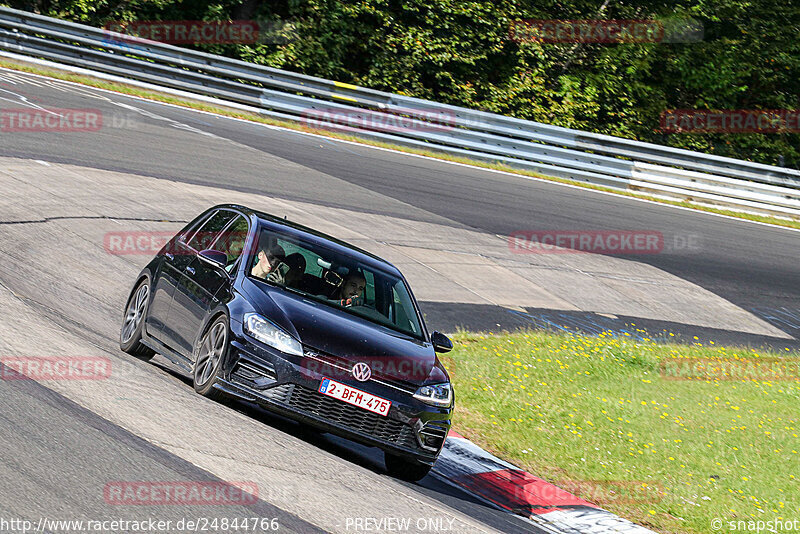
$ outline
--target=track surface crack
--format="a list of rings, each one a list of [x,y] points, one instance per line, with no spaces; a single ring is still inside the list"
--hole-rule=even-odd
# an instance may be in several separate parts
[[[172,223],[187,223],[187,220],[160,219],[152,218],[128,217],[108,216],[101,215],[97,216],[56,216],[33,220],[11,221],[0,221],[0,225],[35,224],[46,223],[61,220],[111,220],[126,221]]]

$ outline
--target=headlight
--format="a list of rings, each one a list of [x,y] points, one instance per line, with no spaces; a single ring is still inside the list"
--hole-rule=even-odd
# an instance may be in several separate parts
[[[441,384],[430,385],[420,387],[413,396],[417,399],[428,404],[441,407],[447,407],[451,406],[453,398],[451,383],[443,383]]]
[[[285,353],[299,356],[303,355],[302,346],[299,341],[294,338],[282,329],[275,325],[270,321],[259,315],[254,313],[249,313],[244,315],[244,331],[249,335],[261,342]]]

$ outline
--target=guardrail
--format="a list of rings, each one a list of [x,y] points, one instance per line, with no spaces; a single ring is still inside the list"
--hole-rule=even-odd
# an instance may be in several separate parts
[[[379,141],[454,154],[480,160],[497,162],[547,175],[620,189],[641,191],[653,195],[712,204],[733,209],[800,218],[800,171],[564,128],[355,86],[195,51],[0,6],[0,49],[170,88],[204,95],[257,108],[265,115],[307,123],[312,126],[342,130]]]

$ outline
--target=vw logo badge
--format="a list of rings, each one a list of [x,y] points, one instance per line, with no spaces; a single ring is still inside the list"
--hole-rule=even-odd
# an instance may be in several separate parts
[[[362,362],[358,362],[353,366],[352,370],[352,374],[355,379],[362,382],[369,380],[371,376],[371,369],[366,363]]]

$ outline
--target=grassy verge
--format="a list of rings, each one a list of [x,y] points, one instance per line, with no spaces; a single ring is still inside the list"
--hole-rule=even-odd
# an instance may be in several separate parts
[[[675,201],[629,191],[622,191],[577,181],[553,177],[518,169],[502,164],[484,162],[462,157],[454,156],[433,150],[423,150],[370,140],[336,131],[308,127],[298,122],[273,119],[260,115],[212,105],[203,102],[181,98],[121,83],[111,82],[87,76],[74,74],[64,71],[36,66],[21,62],[0,58],[0,66],[16,70],[73,82],[152,100],[210,112],[217,114],[286,128],[398,151],[418,155],[484,168],[496,170],[558,182],[600,191],[713,213],[780,226],[800,229],[800,220],[780,218],[739,212],[683,201]]]
[[[800,401],[800,376],[797,355],[760,353],[716,347],[664,345],[608,336],[586,337],[535,332],[491,335],[460,333],[454,336],[455,350],[442,358],[452,372],[456,393],[455,429],[491,452],[590,501],[659,532],[711,532],[711,520],[797,519],[800,508],[800,443],[798,425]],[[713,360],[726,370],[769,361],[774,356],[790,380],[776,380],[759,366],[758,379],[724,380],[716,369],[698,374],[702,379],[673,379],[672,364],[694,363],[698,357]]]

